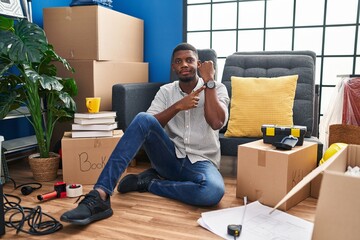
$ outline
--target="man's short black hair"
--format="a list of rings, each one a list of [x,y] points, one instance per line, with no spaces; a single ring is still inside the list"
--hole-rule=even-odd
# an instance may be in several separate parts
[[[174,58],[174,56],[177,51],[186,50],[190,50],[194,52],[197,58],[198,58],[198,53],[196,48],[192,45],[188,43],[181,43],[177,45],[174,49],[172,55],[172,61]]]

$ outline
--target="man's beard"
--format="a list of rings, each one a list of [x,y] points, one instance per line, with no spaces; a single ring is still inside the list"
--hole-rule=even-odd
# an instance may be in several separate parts
[[[193,79],[193,77],[182,77],[184,78],[179,78],[179,81],[186,83],[192,81]]]

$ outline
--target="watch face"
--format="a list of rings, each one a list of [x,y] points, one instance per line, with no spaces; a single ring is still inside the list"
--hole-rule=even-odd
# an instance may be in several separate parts
[[[211,89],[215,88],[215,81],[211,80],[206,83],[207,88]]]

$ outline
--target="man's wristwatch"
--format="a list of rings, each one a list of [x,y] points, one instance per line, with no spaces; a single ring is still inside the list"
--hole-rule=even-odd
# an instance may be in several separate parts
[[[215,88],[216,85],[214,80],[210,80],[203,85],[207,86],[205,87],[211,89]]]

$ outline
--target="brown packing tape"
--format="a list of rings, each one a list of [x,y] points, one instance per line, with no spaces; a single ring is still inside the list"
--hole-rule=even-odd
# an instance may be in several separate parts
[[[101,140],[96,138],[94,141],[94,148],[100,148],[101,146]]]
[[[258,166],[265,167],[266,167],[266,151],[262,150],[261,150],[259,151],[258,152]]]
[[[256,197],[257,200],[261,198],[263,194],[263,191],[259,189],[255,189]]]

